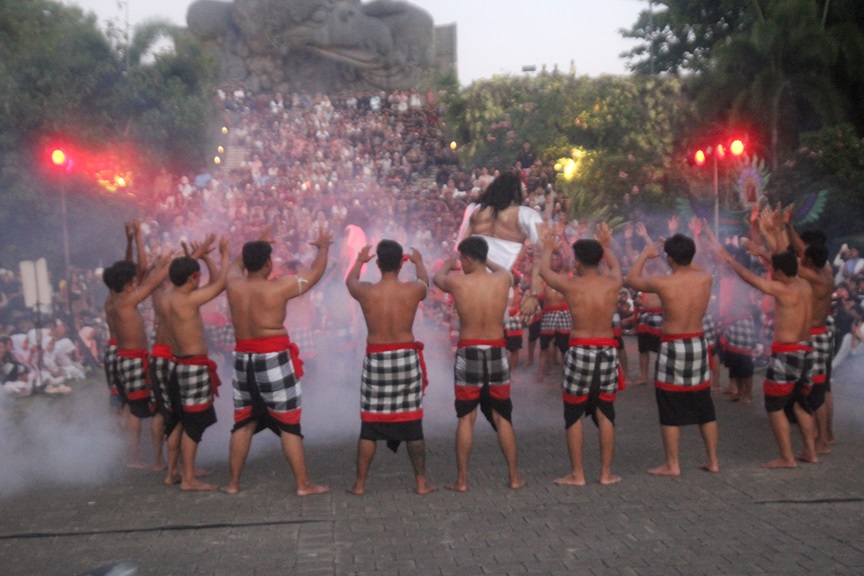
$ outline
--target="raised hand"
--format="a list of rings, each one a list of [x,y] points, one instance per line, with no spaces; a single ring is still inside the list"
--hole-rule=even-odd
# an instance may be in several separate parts
[[[422,253],[421,255],[420,251],[413,247],[411,247],[411,254],[407,258],[416,266],[422,264],[423,260]]]
[[[333,232],[330,230],[324,230],[322,227],[319,231],[318,238],[314,241],[310,242],[309,244],[316,247],[320,249],[329,247],[332,243],[332,238]]]
[[[695,216],[693,216],[690,220],[688,224],[688,228],[694,239],[700,236],[702,232],[702,220]]]
[[[606,249],[610,244],[612,234],[608,224],[604,222],[599,222],[596,227],[596,238],[599,243]]]
[[[668,229],[670,236],[674,235],[678,231],[680,223],[680,218],[676,215],[674,215],[668,219],[667,223]]]
[[[358,254],[357,259],[360,262],[364,264],[370,262],[374,256],[371,253],[372,245],[365,245]]]

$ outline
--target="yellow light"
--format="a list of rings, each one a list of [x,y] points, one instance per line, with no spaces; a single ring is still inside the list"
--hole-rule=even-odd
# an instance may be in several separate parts
[[[214,164],[218,165],[221,164],[221,159],[219,156],[215,156],[213,162],[214,160]]]
[[[227,135],[228,133],[228,128],[223,126],[221,130],[223,135]]]
[[[725,158],[725,154],[726,150],[724,146],[721,144],[716,146],[715,153],[719,159],[721,159]]]
[[[560,162],[557,162],[554,166],[554,170],[557,172],[559,172],[562,170],[562,166]]]
[[[700,149],[701,150],[697,150],[694,157],[695,161],[698,166],[702,166],[705,162],[706,158],[706,155],[704,151]]]
[[[116,181],[117,185],[120,187],[125,187],[126,185],[126,179],[121,176],[117,176]]]
[[[220,154],[224,153],[224,147],[220,145],[220,146],[217,147],[217,152]]]
[[[744,143],[740,139],[736,139],[731,143],[730,148],[731,153],[735,156],[740,156],[744,151]]]
[[[60,149],[55,149],[51,155],[51,160],[54,165],[60,166],[66,163],[66,155],[64,151]]]
[[[453,140],[450,144],[450,149],[454,151],[457,149],[457,143],[454,141]]]

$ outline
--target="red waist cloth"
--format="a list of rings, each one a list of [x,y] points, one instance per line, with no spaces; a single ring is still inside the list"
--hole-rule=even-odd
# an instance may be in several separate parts
[[[174,357],[171,352],[170,346],[162,344],[156,344],[152,347],[151,356],[170,360]]]
[[[240,353],[262,354],[289,351],[295,375],[298,379],[303,377],[304,373],[303,366],[303,362],[300,358],[300,353],[299,348],[295,343],[291,342],[287,334],[275,336],[251,339],[236,340],[234,351]]]
[[[211,382],[211,387],[215,396],[219,396],[218,391],[218,387],[221,386],[221,381],[218,375],[216,363],[206,355],[194,355],[196,356],[182,357],[176,357],[172,360],[178,364],[194,366],[207,366]]]
[[[617,349],[618,341],[613,338],[570,338],[569,343],[569,347],[578,346],[598,346],[612,347]]]
[[[637,314],[643,314],[641,313],[650,314],[661,314],[663,311],[662,307],[657,307],[653,308],[640,308],[636,310]]]
[[[460,339],[457,344],[457,347],[460,348],[478,346],[506,347],[506,341],[503,339],[488,340],[478,339],[468,339],[462,340]]]
[[[699,338],[704,338],[704,332],[699,332],[697,333],[668,334],[663,334],[661,338],[661,342],[669,342],[673,341],[690,339]]]
[[[118,340],[115,338],[111,338],[107,341],[107,345],[116,347],[118,344]]]
[[[370,354],[394,351],[399,350],[417,350],[422,376],[422,386],[424,393],[429,383],[427,370],[423,352],[424,346],[423,342],[416,341],[414,342],[384,344],[367,344],[366,353]]]
[[[547,313],[545,312],[561,311],[565,311],[569,310],[568,306],[565,302],[564,304],[555,305],[553,306],[543,307],[542,312]]]
[[[811,336],[828,334],[829,330],[827,326],[824,326],[820,327],[811,327],[811,328],[810,332]]]
[[[771,346],[771,352],[774,353],[797,352],[802,351],[807,352],[812,351],[812,346],[808,343],[801,342],[797,343],[791,343],[773,342]]]
[[[117,353],[118,357],[128,358],[132,358],[146,360],[149,356],[149,352],[145,349],[118,349]]]

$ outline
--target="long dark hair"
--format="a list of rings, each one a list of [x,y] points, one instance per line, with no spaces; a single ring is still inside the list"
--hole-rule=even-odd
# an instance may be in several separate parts
[[[515,171],[505,171],[492,181],[478,200],[482,207],[491,207],[495,213],[496,213],[512,205],[519,205],[523,201],[521,181],[520,175]]]

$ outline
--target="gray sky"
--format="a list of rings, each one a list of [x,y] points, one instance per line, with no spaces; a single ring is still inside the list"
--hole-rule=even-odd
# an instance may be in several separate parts
[[[578,75],[626,74],[624,61],[618,57],[620,53],[632,47],[632,43],[624,40],[617,30],[631,27],[641,10],[647,8],[647,0],[496,0],[411,0],[412,4],[423,8],[430,13],[436,24],[456,23],[458,28],[458,53],[460,82],[465,85],[476,79],[490,77],[497,74],[521,74],[522,65],[536,65],[539,70],[544,63],[550,71],[556,63],[561,71],[567,72],[573,59]],[[185,25],[185,14],[191,0],[128,0],[129,21],[132,25],[153,17],[165,17],[178,24]],[[124,21],[126,11],[118,6],[123,0],[63,0],[69,4],[77,4],[86,10],[95,12],[101,21],[113,19]]]

